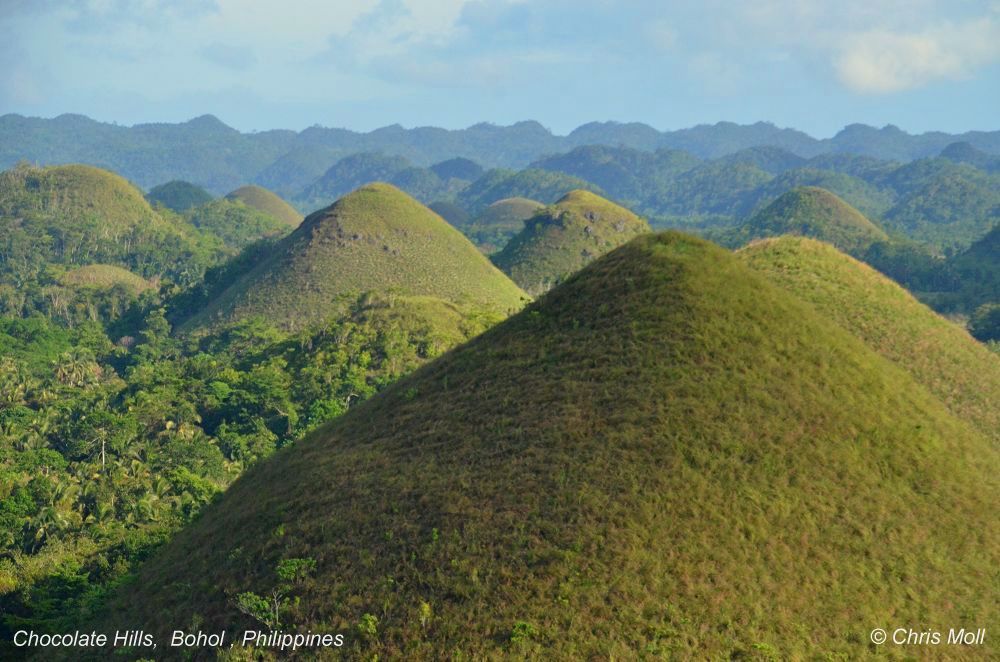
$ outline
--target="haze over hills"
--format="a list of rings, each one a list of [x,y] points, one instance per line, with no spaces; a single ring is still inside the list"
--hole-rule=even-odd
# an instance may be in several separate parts
[[[357,657],[438,658],[459,651],[468,657],[631,658],[639,651],[651,656],[718,659],[754,656],[856,658],[869,653],[872,623],[899,622],[945,631],[959,621],[995,623],[996,517],[1000,463],[994,444],[950,413],[921,383],[825,316],[721,248],[677,233],[642,236],[596,261],[516,316],[445,356],[247,473],[157,554],[119,594],[103,625],[127,620],[162,636],[195,614],[206,632],[253,625],[236,606],[237,595],[269,595],[282,562],[306,566],[280,619],[285,630],[352,631],[345,653]]]
[[[567,194],[554,204],[539,211],[525,222],[522,230],[509,241],[503,249],[493,256],[493,262],[529,294],[536,295],[544,292],[584,266],[590,261],[625,243],[636,236],[650,230],[647,223],[630,211],[588,191],[576,190]]]
[[[366,133],[315,126],[300,132],[280,130],[241,134],[209,114],[180,124],[141,124],[129,127],[103,123],[78,115],[63,115],[49,120],[10,114],[0,117],[0,167],[8,167],[23,159],[42,164],[88,162],[113,169],[146,188],[175,178],[202,183],[217,196],[251,181],[288,196],[313,180],[339,158],[352,153],[378,151],[407,158],[420,167],[460,156],[487,167],[522,167],[539,158],[585,145],[624,146],[652,151],[661,148],[685,150],[701,158],[714,158],[760,146],[775,146],[802,157],[844,152],[902,161],[938,155],[947,146],[960,140],[988,154],[1000,154],[1000,132],[975,131],[962,134],[928,133],[912,136],[890,125],[881,129],[853,124],[829,139],[818,140],[794,129],[780,129],[766,122],[742,126],[727,122],[663,132],[638,123],[597,122],[581,126],[566,136],[556,136],[536,122],[521,122],[505,127],[481,123],[460,131],[426,127],[405,129],[396,124]]]
[[[886,233],[833,193],[819,187],[807,186],[790,190],[750,218],[738,232],[738,236],[744,240],[791,235],[810,237],[831,243],[842,251],[858,254],[875,242],[888,240]]]
[[[430,296],[503,314],[521,307],[526,298],[523,292],[496,268],[460,233],[433,212],[391,185],[381,183],[365,185],[326,208],[309,215],[293,233],[273,247],[269,254],[184,325],[187,330],[240,318],[263,316],[286,328],[296,329],[320,322],[367,292],[413,296]]]

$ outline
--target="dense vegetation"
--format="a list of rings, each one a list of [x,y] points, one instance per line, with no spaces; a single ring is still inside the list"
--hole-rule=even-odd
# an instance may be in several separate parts
[[[246,467],[362,401],[422,363],[482,331],[490,318],[466,315],[455,305],[431,298],[369,297],[353,302],[345,316],[290,336],[261,320],[249,320],[195,343],[173,339],[162,309],[152,308],[136,334],[113,344],[99,325],[90,322],[70,331],[42,317],[0,319],[0,538],[3,544],[0,577],[0,657],[14,629],[26,627],[46,631],[72,630],[112,585],[121,580],[178,527],[187,522]]]
[[[146,194],[146,199],[153,205],[160,205],[178,213],[182,213],[193,207],[201,205],[211,201],[214,197],[202,188],[192,183],[178,180],[174,180],[154,187]]]
[[[513,318],[434,362],[245,474],[140,570],[99,624],[136,623],[159,634],[192,620],[212,631],[255,623],[247,595],[267,594],[282,581],[274,571],[293,562],[309,567],[277,618],[284,629],[351,632],[349,655],[370,658],[502,657],[564,659],[659,657],[701,658],[858,658],[872,653],[869,630],[887,620],[947,631],[957,620],[988,624],[998,618],[994,587],[998,458],[994,443],[957,418],[922,383],[824,315],[721,249],[680,234],[642,236],[595,262]],[[996,653],[996,643],[987,638],[985,654]]]
[[[580,269],[590,261],[625,243],[637,235],[650,231],[648,224],[630,211],[588,191],[576,190],[567,194],[553,205],[543,208],[525,222],[520,233],[511,239],[502,250],[493,256],[494,263],[530,294],[538,296]]]
[[[238,250],[261,239],[285,235],[294,225],[269,213],[247,204],[241,200],[226,197],[212,201],[189,210],[186,216],[190,223],[199,229],[221,240],[225,246],[233,251]]]

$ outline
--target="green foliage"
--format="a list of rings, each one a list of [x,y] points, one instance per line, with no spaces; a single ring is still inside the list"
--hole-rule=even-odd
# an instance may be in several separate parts
[[[599,187],[582,179],[561,173],[531,168],[516,172],[507,170],[490,170],[458,194],[457,201],[474,215],[480,214],[490,205],[498,201],[513,198],[525,198],[552,204],[572,190],[585,190],[603,194]]]
[[[995,341],[1000,341],[1000,303],[986,303],[977,308],[971,317],[969,323],[969,329],[971,334],[978,339],[984,342]]]
[[[524,293],[481,255],[467,239],[428,209],[391,185],[373,183],[354,192],[330,207],[310,215],[297,230],[275,246],[268,255],[183,325],[185,331],[214,326],[222,322],[264,315],[289,329],[300,329],[342,312],[345,303],[368,291],[382,295],[396,293],[406,296],[433,296],[467,306],[504,313],[523,306]]]
[[[154,187],[146,195],[146,199],[153,205],[160,205],[178,213],[182,213],[193,207],[199,206],[211,201],[214,197],[202,188],[186,181],[174,180]]]
[[[586,191],[578,190],[569,193],[552,206],[544,208],[525,222],[523,230],[506,244],[505,248],[493,257],[494,262],[517,283],[532,295],[541,294],[595,258],[630,240],[638,234],[650,231],[645,221],[626,209]]]
[[[232,199],[228,197],[213,201],[190,210],[187,217],[191,224],[203,231],[219,238],[225,246],[231,249],[238,250],[261,239],[279,237],[287,233],[290,225],[287,221],[281,220],[268,212],[261,211],[239,199]]]

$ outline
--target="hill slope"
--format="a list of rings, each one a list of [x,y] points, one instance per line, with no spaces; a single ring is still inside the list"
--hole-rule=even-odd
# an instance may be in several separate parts
[[[822,188],[806,186],[790,190],[750,218],[740,232],[744,238],[754,239],[779,236],[788,234],[806,236],[828,242],[847,252],[860,252],[875,241],[888,239],[887,235],[859,212],[832,193]]]
[[[346,632],[349,655],[395,659],[522,657],[537,659],[634,659],[643,655],[701,659],[858,657],[869,653],[872,624],[920,623],[921,629],[996,622],[997,607],[991,581],[997,566],[998,455],[988,441],[954,418],[910,376],[719,247],[675,233],[643,236],[587,267],[526,310],[436,361],[314,434],[250,470],[146,566],[106,620],[163,633],[195,618],[205,631],[250,624],[233,605],[241,591],[269,594],[279,560],[314,559],[316,568],[292,588],[295,599],[281,617],[285,629]]]
[[[553,205],[544,209],[525,222],[523,230],[511,239],[501,251],[494,256],[494,262],[517,283],[531,294],[544,292],[570,274],[578,270],[591,260],[623,244],[637,235],[649,231],[647,223],[630,211],[588,191],[576,190],[570,192]]]
[[[813,305],[818,310],[864,341],[869,347],[909,372],[949,407],[954,415],[975,425],[985,434],[1000,439],[1000,359],[955,324],[937,315],[894,282],[868,266],[838,251],[832,246],[810,239],[795,237],[783,237],[756,242],[739,251],[738,256],[754,269],[764,274],[773,282]]]
[[[524,228],[524,222],[544,207],[542,203],[525,198],[516,197],[503,199],[491,204],[477,216],[461,226],[457,226],[486,253],[491,253],[502,247]]]
[[[192,183],[179,180],[174,180],[151,188],[145,198],[152,204],[159,204],[175,212],[182,213],[193,207],[212,201],[213,197],[208,191]]]
[[[262,187],[254,185],[248,185],[237,189],[226,195],[227,199],[241,201],[246,205],[259,211],[268,214],[294,228],[302,221],[302,215],[284,200],[272,192]]]
[[[118,175],[95,167],[80,165],[41,167],[20,166],[0,174],[0,244],[5,246],[5,259],[0,264],[0,272],[19,281],[30,279],[49,262],[73,266],[101,263],[124,267],[144,277],[169,274],[185,282],[195,278],[203,267],[215,257],[219,246],[199,235],[193,228],[171,213],[160,214],[152,209],[140,191]]]
[[[189,330],[197,325],[262,314],[287,328],[298,328],[324,319],[344,304],[343,297],[353,298],[365,292],[395,292],[403,295],[430,296],[505,312],[521,307],[524,293],[485,259],[463,235],[427,208],[391,185],[378,183],[364,186],[324,209],[311,214],[258,265],[234,283],[185,327]]]

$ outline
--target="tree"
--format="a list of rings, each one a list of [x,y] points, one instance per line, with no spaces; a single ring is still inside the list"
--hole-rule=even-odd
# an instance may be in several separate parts
[[[979,340],[984,342],[993,341],[1000,341],[1000,303],[988,303],[980,306],[973,314],[969,323],[969,330],[972,335]]]

